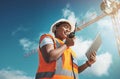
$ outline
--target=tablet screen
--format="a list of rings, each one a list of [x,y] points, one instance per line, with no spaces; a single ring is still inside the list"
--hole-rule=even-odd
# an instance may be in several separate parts
[[[86,53],[87,58],[90,59],[90,56],[92,52],[96,51],[96,53],[99,48],[102,42],[102,40],[100,34],[98,33],[95,39],[89,48]]]

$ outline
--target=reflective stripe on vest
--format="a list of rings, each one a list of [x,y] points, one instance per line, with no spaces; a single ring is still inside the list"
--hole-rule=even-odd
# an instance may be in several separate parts
[[[69,71],[62,68],[62,56],[57,60],[56,67],[57,65],[56,69],[57,68],[55,72],[55,74],[62,75],[69,76],[73,77],[74,76],[72,71]],[[60,47],[60,43],[56,40],[56,44],[57,48]],[[78,74],[76,73],[75,72],[75,76],[78,77]]]
[[[36,75],[36,79],[46,78],[50,78],[50,79],[54,78],[54,75],[59,75],[60,77],[60,75],[64,76],[68,77],[66,76],[74,78],[73,71],[71,70],[72,71],[64,69],[62,67],[63,62],[62,64],[62,56],[60,56],[56,62],[56,70],[53,72],[38,72]],[[56,46],[57,48],[61,46],[59,42],[56,40]],[[75,73],[76,79],[78,79],[78,73]]]

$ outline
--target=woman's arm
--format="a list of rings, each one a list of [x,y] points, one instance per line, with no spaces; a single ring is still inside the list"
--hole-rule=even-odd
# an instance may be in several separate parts
[[[90,55],[90,59],[87,61],[85,61],[87,62],[82,65],[78,67],[78,73],[80,73],[86,69],[88,67],[90,67],[94,62],[95,64],[96,58],[96,52],[94,52]]]
[[[74,44],[74,39],[71,38],[67,38],[65,42],[66,43],[60,46],[60,47],[55,49],[54,46],[54,44],[47,44],[40,48],[41,51],[44,58],[46,62],[50,62],[58,59],[69,46],[73,46]]]
[[[80,73],[85,70],[88,66],[85,62],[84,64],[78,67],[78,73]]]
[[[64,44],[58,48],[54,49],[54,45],[50,44],[46,44],[48,45],[43,46],[41,49],[42,54],[44,58],[46,61],[46,62],[50,62],[54,60],[56,60],[63,54],[64,50],[68,49],[67,48],[67,46],[68,45]]]

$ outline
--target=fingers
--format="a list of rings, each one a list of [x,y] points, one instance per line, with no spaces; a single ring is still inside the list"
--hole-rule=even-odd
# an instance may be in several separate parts
[[[96,62],[96,51],[93,51],[92,53],[91,51],[90,58],[88,61],[89,65],[87,66],[91,65]]]
[[[92,52],[92,55],[95,56],[96,56],[96,51]]]
[[[75,37],[71,38],[74,40],[77,38]]]
[[[66,38],[65,44],[67,44],[67,46],[73,46],[74,44],[74,39],[76,38]]]
[[[95,51],[91,53],[93,54],[90,55],[90,60],[92,61],[96,61],[96,52]]]
[[[96,59],[96,57],[92,55],[90,56],[90,60],[95,61]]]

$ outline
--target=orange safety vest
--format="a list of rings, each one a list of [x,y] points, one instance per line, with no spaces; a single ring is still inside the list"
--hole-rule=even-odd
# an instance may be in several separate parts
[[[60,56],[57,60],[47,63],[44,59],[42,55],[42,53],[43,53],[45,52],[41,52],[39,48],[38,50],[39,56],[39,65],[38,70],[36,74],[36,79],[78,79],[78,67],[75,60],[75,56],[76,56],[74,52],[69,48],[67,49],[66,49],[62,55],[63,56]],[[53,38],[54,37],[49,34],[45,34],[41,36],[40,41],[41,42],[46,36],[51,38],[53,40],[54,44],[54,48],[57,48],[63,44],[64,44],[61,40]]]

